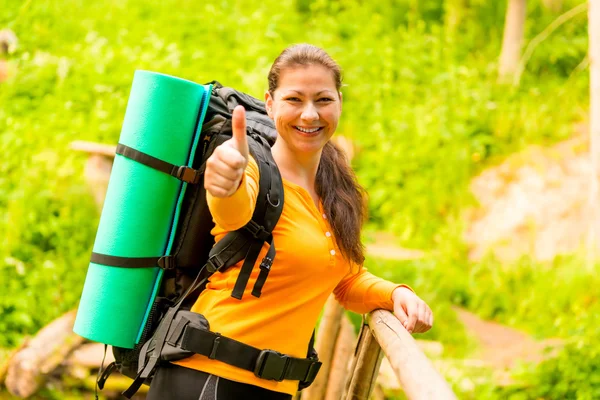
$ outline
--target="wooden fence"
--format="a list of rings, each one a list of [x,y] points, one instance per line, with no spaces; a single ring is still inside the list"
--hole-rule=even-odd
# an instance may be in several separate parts
[[[412,337],[392,313],[384,310],[377,310],[365,316],[358,339],[354,338],[352,327],[339,304],[331,296],[326,304],[316,340],[316,349],[324,365],[313,385],[297,396],[297,400],[364,400],[372,398],[381,399],[385,398],[381,392],[373,393],[383,355],[387,358],[408,400],[418,400],[457,399],[450,387],[444,379],[436,370]]]

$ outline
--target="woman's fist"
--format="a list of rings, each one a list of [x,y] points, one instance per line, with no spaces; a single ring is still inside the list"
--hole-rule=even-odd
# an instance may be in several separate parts
[[[232,121],[232,138],[226,141],[216,148],[207,161],[204,179],[204,187],[213,197],[228,197],[237,191],[248,162],[248,155],[249,151],[246,133],[246,127],[245,110],[243,106],[238,106],[233,110]]]

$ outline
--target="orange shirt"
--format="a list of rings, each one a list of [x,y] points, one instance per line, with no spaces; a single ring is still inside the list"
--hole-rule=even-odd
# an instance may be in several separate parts
[[[342,256],[334,241],[331,228],[322,209],[317,208],[307,190],[284,179],[284,208],[273,233],[277,253],[260,298],[252,297],[251,292],[259,272],[258,265],[267,252],[268,244],[264,244],[241,301],[230,297],[243,261],[222,272],[215,273],[191,310],[205,315],[213,331],[260,349],[271,349],[299,358],[306,357],[309,340],[321,310],[331,292],[345,308],[358,313],[364,313],[380,308],[392,310],[391,293],[398,285],[373,276],[363,267],[351,274],[350,265]],[[245,175],[237,192],[229,198],[217,198],[207,195],[208,204],[216,225],[212,232],[217,242],[228,232],[242,227],[249,221],[253,213],[258,192],[259,172],[255,159],[250,158]],[[297,392],[298,381],[285,380],[281,382],[260,379],[251,372],[199,355],[195,355],[176,364],[203,371],[234,381],[251,384],[275,391],[293,394]]]

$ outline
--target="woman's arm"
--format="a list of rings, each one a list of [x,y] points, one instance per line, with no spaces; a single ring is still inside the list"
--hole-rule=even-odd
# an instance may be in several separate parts
[[[210,211],[216,224],[223,229],[229,231],[235,230],[240,228],[249,222],[254,212],[259,189],[259,170],[256,161],[250,156],[247,166],[238,188],[233,194],[228,197],[214,197],[207,189],[207,203]]]
[[[347,309],[359,313],[366,313],[378,309],[382,309],[393,310],[392,294],[395,289],[407,285],[402,285],[396,284],[378,277],[368,272],[365,267],[361,267],[358,273],[351,273],[341,280],[333,292],[337,300]]]
[[[348,274],[336,287],[333,292],[335,297],[346,309],[362,314],[378,309],[384,309],[392,311],[409,332],[425,332],[430,329],[433,323],[433,316],[431,310],[427,304],[417,296],[409,286],[402,284],[396,284],[378,277],[369,272],[362,266],[357,274]]]

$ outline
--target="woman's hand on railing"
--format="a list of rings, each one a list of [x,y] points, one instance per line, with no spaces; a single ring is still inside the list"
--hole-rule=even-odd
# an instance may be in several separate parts
[[[394,314],[409,333],[423,333],[428,331],[433,325],[433,314],[429,306],[411,290],[405,287],[397,287],[392,294],[392,298],[394,305]]]

